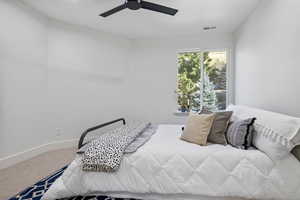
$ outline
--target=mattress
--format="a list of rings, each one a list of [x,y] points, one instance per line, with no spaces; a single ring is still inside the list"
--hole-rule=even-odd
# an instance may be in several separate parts
[[[91,172],[86,172],[82,171],[81,160],[79,154],[69,166],[64,173],[50,188],[41,199],[48,200],[82,195],[101,194],[111,195],[117,197],[133,197],[147,199],[160,199],[167,200],[172,199],[197,200],[231,199],[237,200],[244,199],[277,200],[299,200],[300,194],[300,162],[291,154],[285,159],[279,162],[274,162],[265,154],[255,149],[247,150],[242,150],[227,146],[212,144],[205,146],[201,146],[185,142],[179,139],[181,132],[181,125],[160,125],[156,134],[152,136],[151,140],[134,153],[125,155],[119,170],[113,173]]]

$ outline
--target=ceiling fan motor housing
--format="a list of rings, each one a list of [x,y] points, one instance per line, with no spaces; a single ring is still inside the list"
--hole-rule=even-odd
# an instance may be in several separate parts
[[[144,9],[157,12],[174,16],[178,11],[177,9],[172,8],[158,4],[146,1],[147,0],[125,0],[125,2],[121,5],[116,7],[101,14],[100,15],[100,16],[105,17],[107,17],[118,12],[128,8],[128,9],[133,10]]]
[[[127,0],[126,3],[127,4],[127,8],[128,8],[132,10],[137,10],[141,8],[141,0]]]

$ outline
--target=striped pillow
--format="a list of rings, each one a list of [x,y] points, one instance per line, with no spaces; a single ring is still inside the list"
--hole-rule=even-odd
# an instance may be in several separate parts
[[[252,145],[253,131],[253,125],[256,118],[247,118],[249,119],[235,121],[230,124],[226,134],[227,139],[228,143],[237,148],[242,149],[247,149]]]
[[[265,153],[274,161],[284,159],[296,145],[291,141],[287,138],[281,135],[272,129],[266,126],[259,123],[255,123],[254,128],[253,141],[253,145],[257,148]]]

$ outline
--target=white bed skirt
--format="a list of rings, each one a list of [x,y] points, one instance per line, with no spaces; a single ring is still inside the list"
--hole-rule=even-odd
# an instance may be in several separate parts
[[[173,194],[164,194],[166,195],[158,194],[143,194],[125,193],[108,193],[104,194],[95,194],[98,195],[102,195],[109,196],[117,198],[131,198],[143,200],[247,200],[242,198],[226,197],[209,197],[197,195],[191,195],[185,194],[187,195]]]

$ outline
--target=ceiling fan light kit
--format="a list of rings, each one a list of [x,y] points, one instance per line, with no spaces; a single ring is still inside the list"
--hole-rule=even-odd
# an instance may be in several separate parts
[[[153,11],[158,12],[165,14],[174,16],[179,11],[176,9],[165,6],[149,2],[141,0],[126,0],[125,3],[108,11],[101,14],[100,15],[100,16],[105,17],[107,17],[118,12],[127,8],[131,10],[145,9]]]

